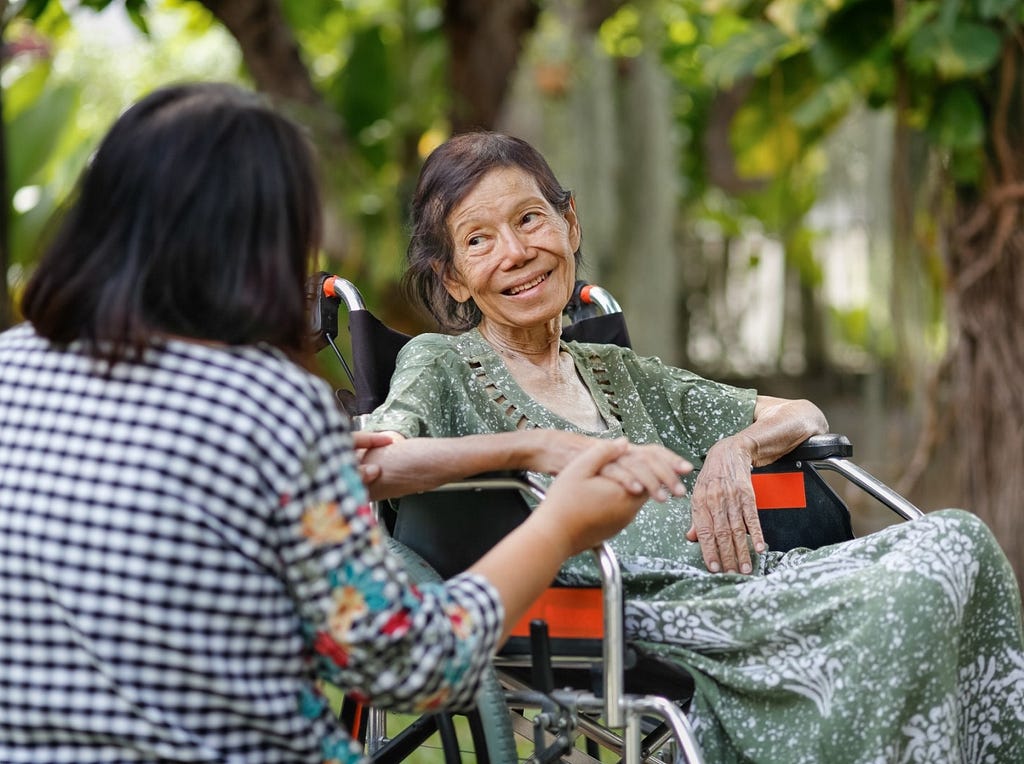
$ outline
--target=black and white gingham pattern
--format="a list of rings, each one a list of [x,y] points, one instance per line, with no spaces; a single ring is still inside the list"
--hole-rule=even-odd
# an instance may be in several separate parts
[[[339,549],[314,549],[300,533],[303,503],[332,497],[348,513],[363,500],[352,480],[351,442],[326,385],[268,348],[215,348],[174,341],[148,353],[144,363],[119,365],[111,371],[78,352],[52,350],[25,324],[0,335],[0,762],[118,762],[123,761],[310,762],[323,760],[321,744],[340,735],[328,709],[307,719],[298,709],[315,679],[304,623],[323,623],[329,606],[325,567],[345,561]],[[464,685],[452,689],[457,700],[471,696],[503,617],[494,592],[485,581],[465,578],[424,596],[424,607],[413,615],[428,637],[382,644],[367,632],[358,663],[338,675],[376,696],[411,705],[435,693],[454,672]],[[399,596],[407,582],[400,568],[376,540],[355,550]],[[478,632],[469,643],[453,635],[450,622],[439,615],[457,602],[474,614]],[[384,687],[379,662],[399,667]]]

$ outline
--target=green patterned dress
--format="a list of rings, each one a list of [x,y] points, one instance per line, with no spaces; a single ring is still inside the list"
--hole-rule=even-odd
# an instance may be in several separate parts
[[[645,504],[634,522],[610,542],[624,568],[627,636],[687,667],[695,677],[696,693],[690,714],[708,762],[878,762],[984,762],[1018,764],[1024,763],[1024,648],[1020,593],[1009,565],[988,529],[970,513],[948,509],[833,547],[758,555],[753,576],[707,572],[697,545],[684,539],[691,519],[688,498]],[[409,437],[446,437],[538,427],[587,432],[535,403],[515,382],[500,359],[476,330],[457,336],[429,334],[416,337],[401,353],[389,398],[370,418],[369,429],[398,431]],[[751,424],[756,392],[716,383],[615,346],[564,343],[609,428],[592,436],[662,444],[699,466],[712,443]],[[566,563],[560,575],[568,581],[596,581],[597,575],[587,554]]]

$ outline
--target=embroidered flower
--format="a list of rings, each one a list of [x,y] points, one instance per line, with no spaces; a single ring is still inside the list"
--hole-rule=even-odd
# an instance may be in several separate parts
[[[302,533],[313,543],[319,545],[342,542],[350,536],[352,532],[351,526],[338,510],[338,502],[321,502],[308,507],[303,514],[302,521]]]
[[[349,662],[349,653],[347,649],[335,640],[328,634],[324,632],[318,632],[317,637],[314,643],[314,649],[318,654],[322,655],[330,660],[336,665],[340,667],[346,667]]]
[[[333,600],[334,607],[328,618],[328,624],[329,632],[336,638],[343,638],[348,635],[356,619],[365,614],[368,610],[367,604],[361,591],[352,586],[347,586],[333,590]]]

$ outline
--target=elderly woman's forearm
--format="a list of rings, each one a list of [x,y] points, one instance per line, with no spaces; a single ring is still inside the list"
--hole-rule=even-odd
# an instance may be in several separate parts
[[[754,423],[730,438],[749,453],[752,466],[763,466],[790,452],[809,437],[827,432],[828,424],[823,412],[814,404],[806,400],[791,400],[759,396],[754,410]]]
[[[399,440],[387,446],[368,450],[362,461],[364,465],[378,465],[381,470],[380,477],[367,486],[372,500],[379,500],[432,489],[444,484],[488,471],[528,468],[530,464],[533,435],[527,432],[516,432],[466,436],[449,438],[412,438]]]

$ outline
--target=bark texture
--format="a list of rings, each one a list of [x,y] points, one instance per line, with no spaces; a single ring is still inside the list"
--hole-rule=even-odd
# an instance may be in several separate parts
[[[951,237],[950,272],[957,344],[953,363],[959,452],[964,460],[968,506],[989,523],[1014,566],[1019,581],[1024,577],[1024,356],[1024,157],[1019,150],[1024,137],[1023,46],[1011,41],[1003,54],[993,108],[989,141],[989,173],[980,196],[975,189],[963,189],[958,193],[956,223]]]
[[[524,37],[535,26],[539,13],[537,0],[446,0],[444,7],[444,28],[450,50],[450,78],[453,102],[450,114],[453,134],[473,129],[492,129],[496,123],[518,61]]]

